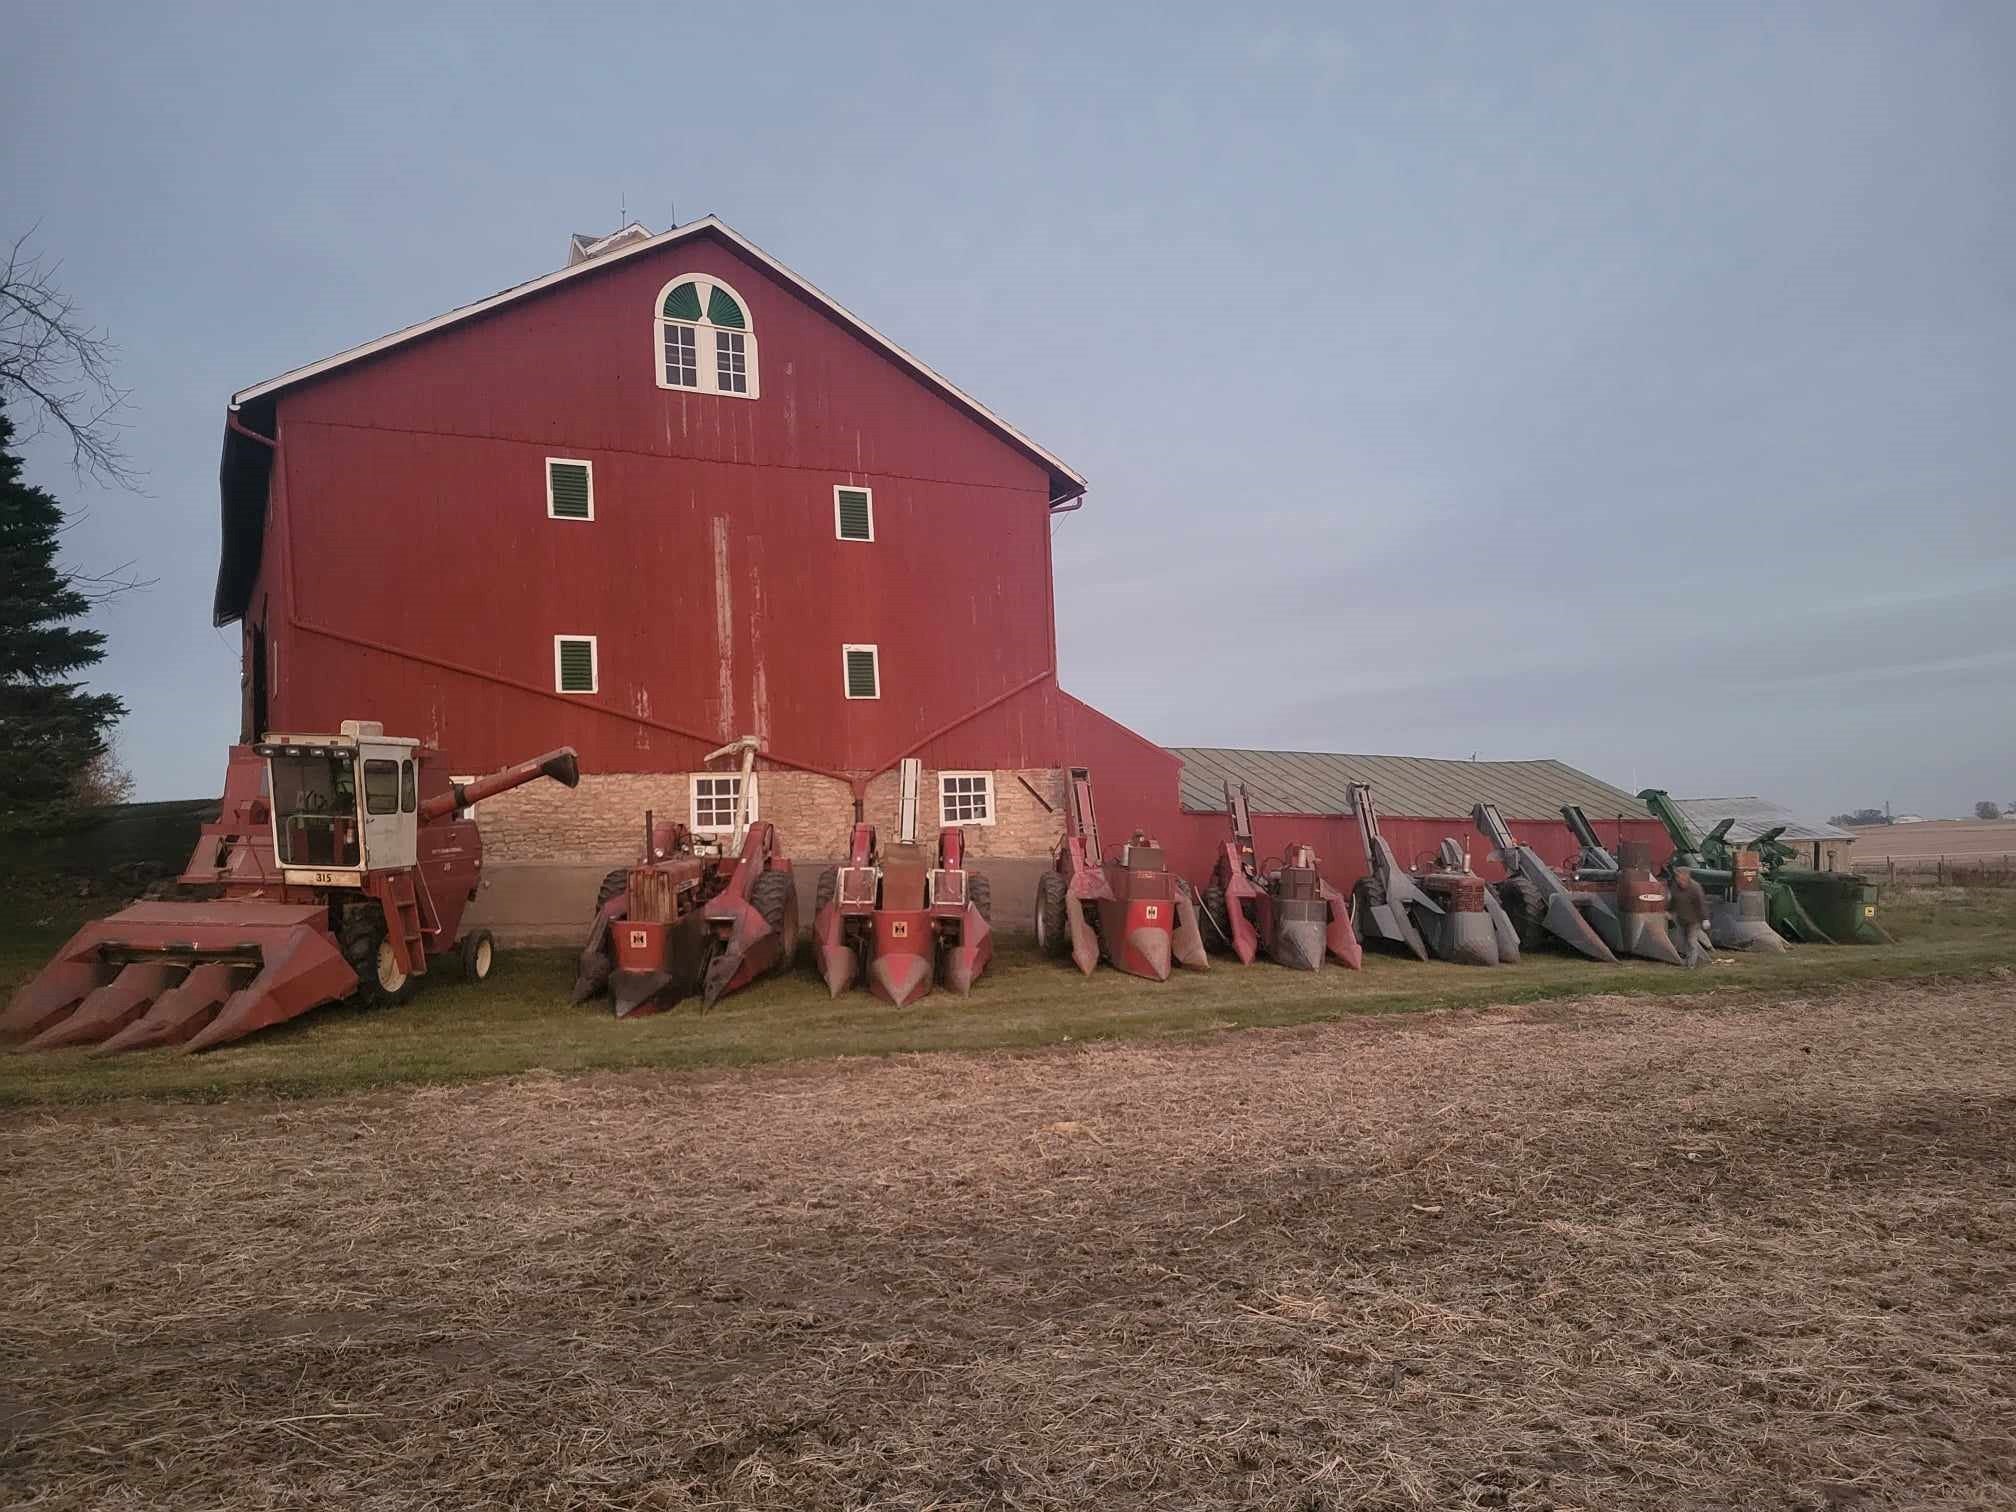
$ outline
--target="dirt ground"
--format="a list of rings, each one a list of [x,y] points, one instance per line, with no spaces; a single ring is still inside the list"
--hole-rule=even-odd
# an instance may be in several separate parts
[[[931,1056],[729,1073],[541,1077],[287,1105],[127,1106],[0,1116],[0,1503],[33,1507],[1604,1508],[2003,1508],[2016,1500],[2016,978],[1981,984],[1860,987],[1794,1001],[1611,998],[1019,1055]]]

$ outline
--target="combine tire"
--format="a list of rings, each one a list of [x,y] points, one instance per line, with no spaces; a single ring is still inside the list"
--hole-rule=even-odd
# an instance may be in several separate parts
[[[982,920],[991,925],[991,885],[986,875],[975,872],[968,875],[968,903],[977,910]]]
[[[1043,874],[1039,880],[1036,896],[1035,927],[1038,948],[1041,953],[1054,957],[1061,957],[1069,953],[1070,947],[1067,902],[1068,884],[1062,874],[1051,870]]]
[[[339,942],[344,955],[359,979],[354,1001],[365,1008],[386,1008],[403,1003],[411,997],[417,984],[411,974],[399,971],[388,939],[382,910],[374,903],[349,908],[343,918]]]
[[[749,903],[783,940],[783,946],[772,973],[781,975],[789,971],[795,961],[796,949],[795,930],[787,929],[787,918],[796,885],[791,874],[780,870],[767,870],[760,875],[750,887],[748,897]]]
[[[818,916],[837,895],[837,869],[829,867],[821,872],[816,883],[814,912],[816,921]]]
[[[1525,876],[1517,876],[1495,885],[1495,893],[1513,926],[1521,949],[1534,949],[1541,944],[1546,932],[1542,924],[1545,906],[1539,887]]]
[[[1231,949],[1232,939],[1228,902],[1224,888],[1214,882],[1203,891],[1198,900],[1199,909],[1206,926],[1204,932],[1206,948]]]
[[[607,873],[599,886],[594,911],[597,916],[612,898],[628,890],[629,883],[630,867],[618,867]]]
[[[494,966],[494,941],[488,930],[480,930],[463,938],[459,948],[465,981],[480,983],[487,980]]]

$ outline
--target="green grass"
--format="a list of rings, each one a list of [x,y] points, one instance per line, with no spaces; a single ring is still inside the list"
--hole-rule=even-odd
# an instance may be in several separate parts
[[[1001,1048],[1152,1036],[1185,1037],[1233,1028],[1310,1022],[1355,1015],[1570,998],[1604,993],[1797,992],[1833,983],[1974,976],[2016,964],[2016,890],[1946,890],[1897,899],[1883,918],[1900,943],[1888,948],[1794,947],[1778,958],[1733,957],[1703,973],[1639,962],[1610,967],[1551,952],[1532,953],[1517,967],[1487,971],[1369,953],[1364,971],[1305,974],[1215,958],[1209,974],[1179,972],[1166,984],[1149,983],[1103,968],[1089,980],[1018,941],[1006,942],[969,1000],[941,992],[901,1010],[856,991],[836,1001],[806,972],[735,995],[705,1015],[690,1002],[672,1013],[617,1023],[603,1004],[569,1007],[573,953],[550,950],[501,953],[492,980],[478,988],[446,965],[406,1007],[376,1014],[335,1005],[201,1057],[164,1050],[94,1062],[80,1050],[29,1056],[0,1055],[0,1105],[80,1103],[129,1098],[216,1100],[244,1097],[304,1097],[403,1084],[441,1084],[534,1071],[568,1074],[603,1069],[727,1066],[822,1057]],[[37,970],[91,906],[73,900],[0,931],[0,982],[8,989]]]

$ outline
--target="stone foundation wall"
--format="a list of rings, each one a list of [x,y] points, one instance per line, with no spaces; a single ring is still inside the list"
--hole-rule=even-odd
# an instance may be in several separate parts
[[[684,822],[691,816],[688,773],[586,775],[573,792],[549,782],[533,783],[480,804],[476,816],[483,835],[486,861],[504,863],[618,864],[640,853],[645,809]],[[787,769],[757,772],[758,817],[776,824],[783,853],[803,863],[844,855],[852,821],[852,794],[846,782]],[[1063,832],[1065,777],[1059,768],[993,772],[994,823],[966,826],[968,850],[975,857],[1047,857]],[[893,769],[870,781],[864,815],[887,840],[896,832],[899,775]],[[926,770],[920,790],[920,839],[934,837],[940,812],[937,772]]]

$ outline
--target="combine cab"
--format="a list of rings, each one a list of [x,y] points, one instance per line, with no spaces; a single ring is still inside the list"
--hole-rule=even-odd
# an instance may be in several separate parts
[[[1578,905],[1611,951],[1674,965],[1684,964],[1670,932],[1667,888],[1651,872],[1648,847],[1642,842],[1620,842],[1617,856],[1604,848],[1581,807],[1565,804],[1560,811],[1581,849],[1568,884]]]
[[[1196,970],[1208,969],[1196,902],[1187,884],[1167,871],[1159,844],[1136,831],[1113,862],[1103,864],[1088,770],[1071,768],[1067,832],[1055,852],[1054,867],[1040,878],[1036,898],[1036,932],[1039,949],[1052,956],[1069,955],[1083,973],[1090,975],[1102,958],[1119,970],[1158,981],[1167,980],[1174,962]]]
[[[929,994],[936,976],[964,996],[991,959],[991,894],[986,877],[964,866],[964,831],[955,825],[940,828],[935,858],[916,840],[920,762],[913,758],[901,762],[898,842],[882,849],[874,827],[861,821],[853,826],[847,865],[823,872],[818,885],[812,944],[819,972],[836,998],[864,974],[873,995],[899,1007]]]
[[[795,880],[790,861],[779,856],[774,825],[747,820],[757,741],[746,737],[708,755],[707,761],[740,755],[742,776],[732,836],[726,844],[702,849],[683,825],[655,821],[647,811],[645,854],[635,866],[613,870],[602,883],[595,916],[579,964],[571,1000],[579,1004],[608,991],[617,1018],[656,1014],[697,993],[704,1009],[768,973],[788,972],[795,958],[799,930]]]
[[[487,931],[463,937],[460,920],[481,879],[481,836],[464,809],[542,776],[575,787],[580,777],[574,751],[563,748],[467,784],[450,782],[437,755],[411,739],[387,738],[377,722],[345,721],[335,735],[271,735],[257,746],[232,748],[220,818],[205,827],[172,899],[145,901],[83,927],[0,1014],[0,1035],[25,1038],[27,1051],[88,1044],[104,1053],[174,1044],[201,1051],[290,1019],[328,1001],[355,996],[375,1005],[404,1002],[435,958],[458,953],[468,978],[487,978],[495,952]]]
[[[1256,860],[1248,801],[1243,782],[1235,794],[1229,781],[1223,785],[1231,837],[1222,843],[1213,874],[1202,895],[1201,912],[1207,941],[1231,949],[1243,964],[1251,964],[1261,951],[1276,963],[1298,969],[1318,971],[1327,955],[1353,970],[1362,966],[1362,954],[1348,900],[1324,879],[1314,848],[1302,843],[1288,846],[1279,864],[1264,870]]]
[[[1675,870],[1688,869],[1710,898],[1709,936],[1716,949],[1783,952],[1785,943],[1770,922],[1771,905],[1763,886],[1760,860],[1754,851],[1732,847],[1726,839],[1733,820],[1724,820],[1706,837],[1697,837],[1688,821],[1664,790],[1646,789],[1637,795],[1665,827],[1676,850],[1665,873],[1669,879]],[[1810,922],[1811,938],[1824,943],[1825,936]]]
[[[1507,874],[1507,880],[1493,889],[1521,947],[1533,948],[1549,937],[1595,960],[1616,965],[1613,949],[1584,915],[1585,897],[1563,881],[1533,848],[1517,841],[1494,804],[1481,802],[1473,808],[1473,822],[1491,844],[1496,858]]]
[[[1369,785],[1354,782],[1349,789],[1351,807],[1359,819],[1369,874],[1358,882],[1354,904],[1361,938],[1399,944],[1424,962],[1432,957],[1461,964],[1494,965],[1515,963],[1518,957],[1517,938],[1501,905],[1483,880],[1469,870],[1463,851],[1452,841],[1444,842],[1436,866],[1415,874],[1402,868],[1381,832]]]

